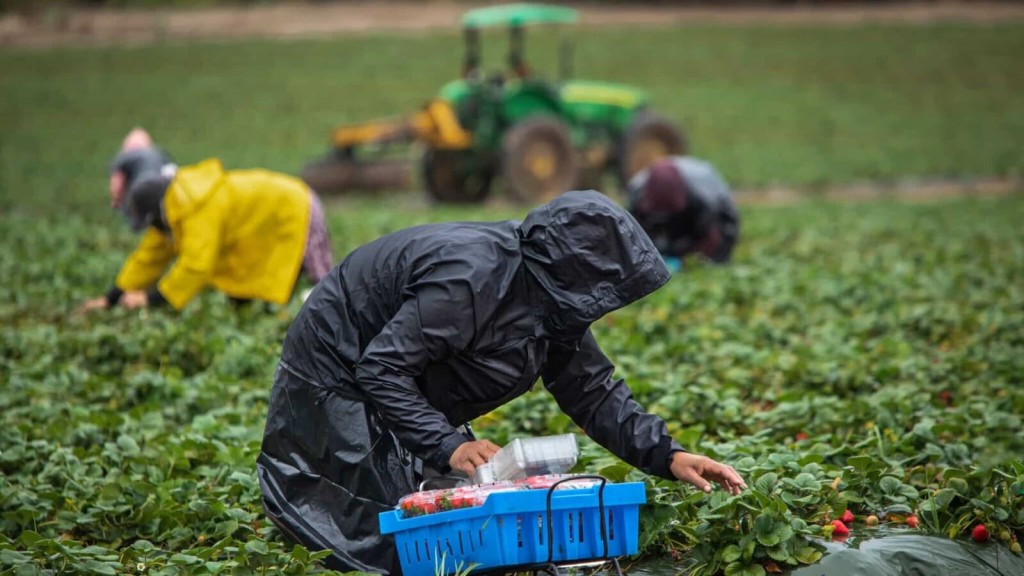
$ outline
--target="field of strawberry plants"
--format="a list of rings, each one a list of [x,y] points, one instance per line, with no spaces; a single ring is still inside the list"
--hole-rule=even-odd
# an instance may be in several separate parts
[[[180,314],[157,311],[73,314],[78,302],[103,292],[137,239],[105,208],[106,165],[126,130],[141,123],[184,164],[218,155],[229,168],[263,167],[292,173],[324,149],[332,125],[413,111],[458,71],[459,34],[372,34],[332,39],[0,50],[0,417],[0,574],[175,574],[322,573],[317,553],[287,544],[263,516],[254,470],[277,353],[297,306],[232,308],[222,296],[206,294]],[[642,478],[581,436],[586,471],[648,482],[638,575],[751,576],[793,570],[793,576],[849,574],[824,568],[832,559],[870,547],[869,541],[906,543],[906,535],[931,535],[928,550],[963,544],[993,570],[958,567],[960,574],[1024,575],[1024,415],[1024,195],[927,204],[810,202],[786,207],[744,206],[742,239],[733,266],[694,265],[654,295],[596,323],[597,338],[643,404],[665,417],[682,445],[734,464],[751,486],[742,496],[701,495],[682,485]],[[579,31],[578,75],[649,88],[657,108],[686,126],[696,154],[713,161],[737,188],[940,177],[1020,177],[1024,168],[1024,73],[1020,24],[927,26],[606,28]],[[484,209],[428,209],[418,195],[327,203],[336,255],[390,231],[429,220],[519,218],[525,211],[499,205]],[[576,430],[541,387],[474,424],[480,436],[502,444],[511,438]],[[531,36],[531,62],[558,53],[554,37]],[[655,53],[677,57],[670,71]]]
[[[677,484],[651,480],[642,519],[642,545],[649,558],[668,557],[695,574],[757,575],[816,562],[845,527],[835,523],[850,511],[855,534],[906,532],[969,540],[982,524],[990,540],[980,545],[1010,567],[1019,566],[1024,526],[1024,436],[1021,432],[1024,400],[1024,197],[914,205],[886,202],[745,208],[744,240],[732,267],[691,266],[656,294],[597,323],[597,337],[643,403],[666,418],[683,445],[728,461],[743,473],[752,489],[734,498],[719,491],[707,496]],[[71,313],[77,301],[102,289],[135,238],[122,227],[74,218],[43,221],[0,215],[0,459],[0,574],[48,573],[140,574],[301,573],[318,570],[315,553],[285,543],[262,515],[254,469],[276,353],[297,304],[278,309],[231,308],[221,296],[208,294],[180,314],[122,311],[86,317]],[[350,202],[329,207],[336,249],[343,252],[382,233],[428,219],[520,217],[519,211],[422,210],[370,202]],[[574,429],[539,385],[535,391],[477,422],[478,434],[496,441]],[[616,478],[642,478],[585,440],[583,468]]]

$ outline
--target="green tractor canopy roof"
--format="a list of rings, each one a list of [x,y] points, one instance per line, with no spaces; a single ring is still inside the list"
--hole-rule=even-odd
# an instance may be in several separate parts
[[[467,28],[479,28],[499,26],[511,26],[515,27],[533,24],[570,24],[578,22],[578,13],[575,9],[557,6],[538,4],[521,3],[502,5],[471,10],[463,14],[462,25]]]

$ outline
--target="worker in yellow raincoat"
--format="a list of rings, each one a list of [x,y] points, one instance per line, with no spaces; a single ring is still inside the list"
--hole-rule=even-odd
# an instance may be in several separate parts
[[[206,287],[213,287],[236,301],[258,300],[282,304],[290,298],[301,270],[314,284],[327,275],[333,264],[323,209],[315,193],[303,181],[288,175],[259,169],[226,171],[218,159],[209,159],[194,165],[179,168],[173,177],[154,173],[139,179],[127,193],[128,211],[133,230],[146,231],[138,246],[120,270],[113,288],[105,295],[85,302],[81,308],[89,310],[119,305],[130,308],[168,304],[179,311]]]

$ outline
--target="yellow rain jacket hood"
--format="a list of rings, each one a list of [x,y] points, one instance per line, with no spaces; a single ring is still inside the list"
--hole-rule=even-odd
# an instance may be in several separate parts
[[[149,289],[155,282],[162,296],[176,309],[180,309],[206,286],[211,286],[233,297],[283,303],[289,299],[301,265],[309,227],[311,200],[309,189],[303,181],[290,176],[259,169],[225,171],[218,159],[210,159],[179,169],[167,190],[163,203],[170,236],[150,227],[135,251],[124,264],[116,280],[117,287],[125,291]],[[176,257],[173,267],[161,278],[166,266]]]

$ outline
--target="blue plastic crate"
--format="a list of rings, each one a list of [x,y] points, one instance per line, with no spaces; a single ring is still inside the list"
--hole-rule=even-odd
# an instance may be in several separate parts
[[[442,573],[450,574],[476,564],[475,571],[505,567],[544,564],[549,560],[547,489],[516,491],[490,494],[482,506],[402,519],[400,510],[386,512],[379,515],[381,533],[394,535],[404,576],[434,576],[444,562]],[[557,490],[551,493],[552,561],[558,563],[605,558],[605,541],[602,537],[599,496],[600,484],[585,488]],[[603,498],[608,558],[636,554],[638,549],[639,523],[639,507],[646,502],[644,483],[609,484],[604,485]]]

